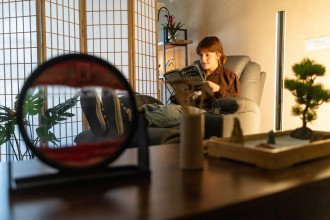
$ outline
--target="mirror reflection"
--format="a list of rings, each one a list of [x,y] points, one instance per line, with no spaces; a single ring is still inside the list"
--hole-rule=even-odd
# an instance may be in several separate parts
[[[33,152],[43,160],[62,167],[80,168],[93,166],[101,164],[106,161],[112,161],[120,154],[131,135],[133,127],[134,105],[133,99],[130,94],[130,86],[119,77],[101,65],[97,66],[93,63],[89,65],[86,61],[84,66],[88,68],[79,69],[74,68],[76,64],[69,61],[54,65],[49,65],[49,68],[44,69],[39,76],[32,82],[30,86],[23,95],[22,107],[24,132]],[[86,75],[90,80],[81,80],[80,83],[78,78],[85,79]],[[69,78],[67,74],[60,74],[71,72]]]

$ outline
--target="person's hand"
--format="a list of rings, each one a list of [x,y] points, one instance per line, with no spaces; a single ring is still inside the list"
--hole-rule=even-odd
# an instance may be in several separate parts
[[[194,92],[190,90],[186,90],[188,91],[184,91],[183,94],[185,98],[186,99],[190,99],[192,96],[193,98]]]
[[[220,86],[217,84],[210,81],[203,81],[202,85],[206,91],[208,89],[207,87],[213,91],[211,92],[218,92],[220,90]]]

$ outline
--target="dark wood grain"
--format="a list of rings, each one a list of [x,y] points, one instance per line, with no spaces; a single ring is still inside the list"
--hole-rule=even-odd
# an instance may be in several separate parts
[[[302,219],[325,219],[330,217],[330,211],[327,206],[330,202],[330,158],[325,158],[298,165],[283,170],[270,171],[234,161],[206,158],[203,171],[184,171],[179,168],[178,145],[165,145],[150,147],[151,171],[151,178],[137,180],[96,182],[91,184],[74,187],[64,187],[47,190],[34,189],[26,193],[20,193],[9,196],[7,192],[7,164],[1,164],[0,169],[1,182],[0,197],[1,201],[0,205],[1,219],[56,219],[158,219],[181,218],[199,218],[203,217],[217,218],[222,217],[226,219],[266,218],[268,219],[298,217]],[[22,172],[26,169],[33,170],[48,169],[35,160],[14,163],[16,173]],[[136,161],[136,149],[129,149],[115,164],[133,163]]]

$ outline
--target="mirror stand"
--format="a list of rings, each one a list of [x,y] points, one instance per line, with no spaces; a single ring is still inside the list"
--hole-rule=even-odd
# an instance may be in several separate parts
[[[133,165],[109,166],[105,168],[96,169],[86,172],[79,171],[75,172],[71,171],[66,173],[60,171],[43,163],[39,160],[27,161],[21,161],[19,164],[20,174],[13,174],[14,167],[18,165],[9,160],[8,167],[8,171],[9,189],[10,193],[14,193],[35,190],[65,187],[74,187],[80,185],[94,185],[98,183],[103,183],[106,181],[113,182],[120,181],[125,182],[140,178],[150,178],[149,159],[149,141],[144,113],[140,112],[138,114],[136,136],[137,134],[137,165]]]

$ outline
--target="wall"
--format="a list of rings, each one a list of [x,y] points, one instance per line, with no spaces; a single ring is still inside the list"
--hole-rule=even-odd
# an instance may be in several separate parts
[[[330,5],[330,1],[326,0],[232,0],[178,0],[170,2],[169,0],[160,0],[159,2],[165,3],[171,14],[174,14],[176,21],[181,21],[186,25],[183,27],[188,29],[188,37],[195,42],[189,46],[189,60],[197,59],[195,52],[195,48],[199,40],[208,35],[216,35],[222,40],[226,55],[232,55],[245,54],[250,56],[252,60],[260,64],[262,68],[267,74],[264,91],[261,104],[262,118],[262,131],[268,132],[269,130],[274,129],[274,108],[275,96],[274,92],[275,82],[274,74],[275,68],[275,57],[276,11],[286,11],[285,67],[284,74],[289,77],[293,76],[291,68],[293,64],[300,62],[303,58],[308,57],[325,66],[328,71],[325,77],[320,80],[324,84],[326,88],[330,88],[330,49],[326,49],[311,51],[305,51],[305,40],[325,36],[330,36],[330,15],[329,11]],[[294,103],[294,97],[285,89],[283,101],[283,130],[292,129],[301,126],[301,120],[291,115],[291,107]],[[327,103],[322,105],[318,111],[318,119],[309,126],[313,129],[326,130],[330,130],[329,121],[327,114],[330,110],[330,104]]]

